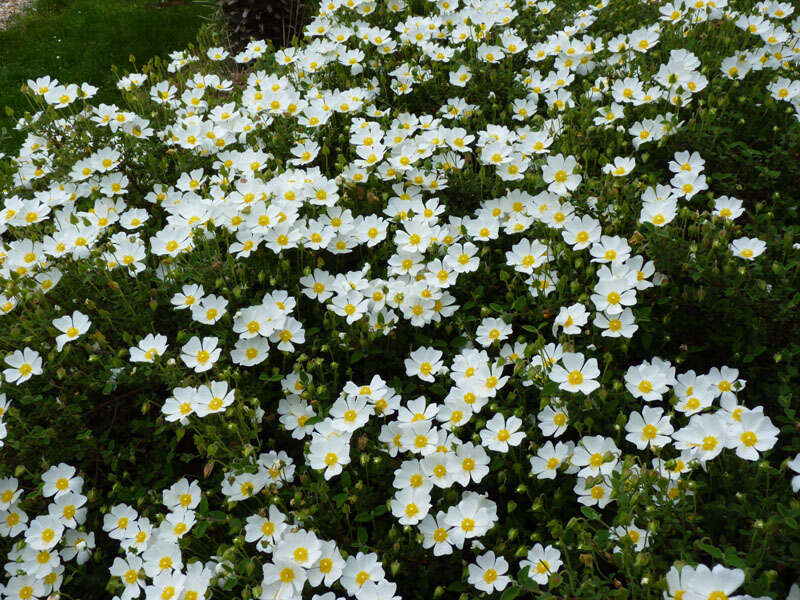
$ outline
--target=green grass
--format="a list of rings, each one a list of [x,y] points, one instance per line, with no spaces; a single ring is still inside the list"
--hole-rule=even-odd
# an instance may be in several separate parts
[[[0,31],[0,153],[15,151],[22,138],[12,127],[16,119],[29,109],[29,103],[19,89],[29,79],[49,75],[67,83],[88,82],[100,88],[95,102],[117,102],[116,78],[110,67],[115,65],[127,70],[136,70],[129,60],[132,54],[139,66],[154,56],[164,56],[171,51],[182,49],[195,39],[199,28],[214,11],[213,2],[185,0],[158,2],[147,0],[38,0],[35,6],[12,22],[7,30]],[[7,105],[13,109],[15,115],[10,119],[4,109]]]

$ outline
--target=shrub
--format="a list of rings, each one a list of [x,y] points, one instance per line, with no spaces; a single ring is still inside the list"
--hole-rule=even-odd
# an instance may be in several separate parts
[[[125,105],[92,105],[92,86],[31,79],[28,94],[41,110],[17,125],[28,136],[17,154],[0,164],[3,292],[0,501],[7,598],[38,598],[59,590],[67,597],[174,598],[516,598],[795,598],[800,561],[800,446],[794,389],[798,381],[800,260],[794,185],[800,180],[800,90],[797,47],[800,22],[786,2],[659,4],[622,0],[585,6],[574,2],[397,2],[320,3],[302,45],[273,52],[258,38],[237,53],[215,45],[173,54],[119,80]]]
[[[296,34],[301,30],[305,20],[305,15],[308,11],[308,3],[297,0],[270,0],[266,2],[257,0],[220,0],[220,6],[225,17],[232,39],[234,46],[240,49],[253,39],[266,39],[281,47],[289,43]]]

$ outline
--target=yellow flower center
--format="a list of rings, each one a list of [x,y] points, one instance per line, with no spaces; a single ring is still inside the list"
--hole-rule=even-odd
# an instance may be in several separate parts
[[[755,433],[751,431],[745,431],[740,435],[740,440],[745,446],[750,447],[754,446],[758,441],[757,437]]]
[[[185,533],[188,528],[186,524],[182,522],[179,523],[174,526],[173,530],[174,534],[178,536],[183,535],[181,534]]]
[[[545,574],[549,572],[550,568],[549,563],[548,561],[541,560],[536,564],[536,569],[537,573],[541,574]]]
[[[307,562],[309,557],[307,549],[303,547],[299,547],[294,550],[293,555],[296,562],[301,563]]]
[[[647,424],[642,430],[642,440],[651,440],[656,437],[658,432],[656,427],[651,424]]]
[[[702,443],[702,449],[706,451],[713,451],[718,444],[718,440],[713,436],[704,436]]]

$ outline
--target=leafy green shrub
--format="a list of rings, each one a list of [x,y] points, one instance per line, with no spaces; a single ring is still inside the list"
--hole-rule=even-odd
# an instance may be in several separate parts
[[[172,598],[516,598],[796,598],[800,557],[800,448],[797,412],[800,252],[795,186],[800,177],[799,20],[788,3],[655,3],[621,0],[585,6],[572,2],[347,2],[320,3],[303,45],[273,52],[258,38],[238,52],[208,43],[195,52],[177,52],[119,80],[125,106],[92,105],[93,87],[32,78],[27,93],[41,111],[18,124],[28,137],[16,156],[0,162],[2,315],[0,533],[7,560],[4,596],[27,600],[59,591],[67,597]]]

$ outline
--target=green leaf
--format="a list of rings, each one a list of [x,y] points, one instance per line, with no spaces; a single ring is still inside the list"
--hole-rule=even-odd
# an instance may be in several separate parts
[[[367,541],[367,530],[363,527],[359,527],[357,531],[357,536],[358,542],[362,545],[366,545]]]
[[[698,547],[706,552],[713,557],[719,559],[723,559],[724,556],[722,550],[708,544],[699,543]]]
[[[507,588],[501,596],[501,600],[513,600],[519,596],[522,590],[516,586],[512,586]]]
[[[593,509],[587,506],[582,506],[581,511],[587,519],[592,520],[602,520],[598,512]]]
[[[725,555],[724,557],[726,562],[734,567],[741,569],[746,569],[748,565],[745,560],[739,557],[736,551],[736,549],[731,546],[727,546],[725,549]]]
[[[519,584],[523,587],[528,590],[538,590],[538,584],[533,580],[529,576],[528,574],[530,567],[526,566],[519,571],[518,578]]]
[[[198,503],[197,512],[201,515],[208,515],[208,501],[206,497],[204,496],[201,500],[199,504]]]
[[[450,345],[453,349],[458,350],[462,349],[468,342],[468,338],[461,336],[451,339]]]
[[[204,535],[210,525],[209,521],[201,520],[192,530],[193,535],[200,537]]]
[[[548,381],[543,387],[541,393],[542,396],[553,396],[558,395],[559,388],[557,383],[552,381]]]

